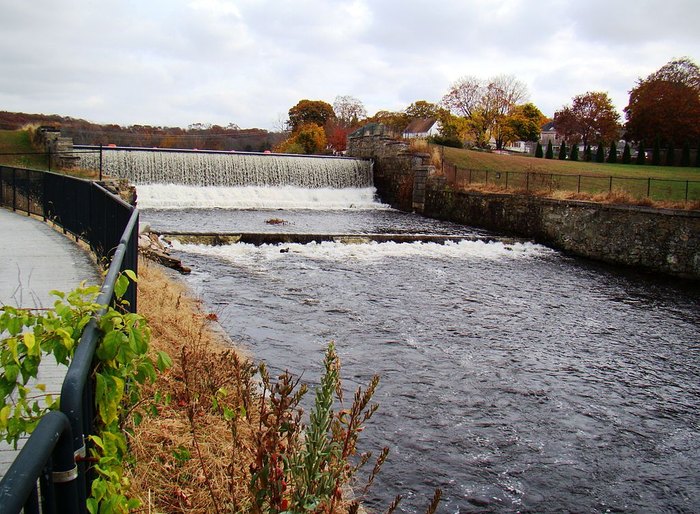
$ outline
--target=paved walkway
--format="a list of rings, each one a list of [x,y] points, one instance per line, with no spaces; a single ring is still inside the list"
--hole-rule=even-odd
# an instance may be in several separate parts
[[[71,291],[85,279],[89,285],[102,283],[98,269],[87,252],[68,238],[41,221],[0,207],[0,305],[9,305],[28,308],[51,307],[55,299],[48,294],[50,290]],[[42,365],[39,375],[40,382],[47,384],[47,391],[59,394],[66,368],[47,362],[47,366]],[[8,443],[0,442],[0,478],[4,475],[16,453]]]

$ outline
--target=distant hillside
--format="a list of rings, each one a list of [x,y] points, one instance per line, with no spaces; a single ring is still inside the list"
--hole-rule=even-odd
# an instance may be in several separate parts
[[[260,129],[225,128],[217,125],[185,129],[178,127],[157,127],[146,125],[135,125],[124,127],[114,124],[97,124],[81,119],[57,115],[34,114],[0,111],[0,129],[17,130],[27,125],[46,125],[60,128],[63,135],[73,138],[75,144],[115,144],[121,146],[135,146],[169,148],[193,148],[215,150],[260,151],[268,150],[284,139],[284,135]]]

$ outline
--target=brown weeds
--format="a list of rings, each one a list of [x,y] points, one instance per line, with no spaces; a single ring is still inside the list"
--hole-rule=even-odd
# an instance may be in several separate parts
[[[496,184],[471,183],[467,185],[459,186],[459,190],[468,192],[495,193],[519,195],[526,195],[559,200],[571,200],[586,201],[611,205],[619,205],[642,206],[665,209],[694,210],[700,210],[700,201],[659,201],[645,197],[641,198],[636,197],[625,191],[616,189],[610,192],[592,193],[570,191],[544,187],[529,190],[521,189],[507,189]]]
[[[358,454],[357,439],[376,409],[370,402],[378,382],[376,376],[365,389],[357,389],[351,406],[336,412],[333,407],[336,400],[342,406],[339,360],[331,343],[327,349],[325,362],[326,372],[316,393],[316,402],[307,424],[302,421],[300,402],[307,388],[286,372],[273,380],[263,365],[256,366],[228,343],[216,324],[217,316],[203,311],[201,304],[190,297],[182,284],[169,278],[160,266],[142,260],[139,275],[139,311],[149,322],[152,332],[151,351],[166,351],[173,360],[173,367],[158,376],[157,382],[143,394],[148,413],[141,422],[132,424],[130,480],[132,496],[141,499],[143,512],[251,512],[255,513],[308,510],[326,514],[356,511],[358,504],[348,486],[361,466],[369,461],[370,454]],[[387,457],[388,449],[383,449],[367,481],[369,486]]]

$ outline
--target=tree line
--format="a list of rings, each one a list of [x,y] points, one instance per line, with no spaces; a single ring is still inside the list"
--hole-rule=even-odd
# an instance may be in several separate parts
[[[453,83],[438,104],[419,99],[402,111],[394,112],[381,110],[369,118],[361,101],[351,96],[337,96],[333,105],[320,100],[301,100],[289,110],[287,128],[291,134],[274,149],[294,153],[344,152],[348,133],[363,124],[372,122],[381,123],[398,135],[414,118],[433,118],[439,121],[439,135],[433,138],[434,142],[454,146],[468,145],[479,148],[494,147],[498,149],[516,141],[539,142],[543,125],[551,120],[562,142],[558,149],[558,158],[607,162],[633,162],[633,149],[641,149],[634,158],[635,162],[672,165],[697,165],[698,153],[691,164],[691,143],[695,149],[700,143],[700,68],[688,58],[672,60],[646,78],[640,78],[630,92],[629,104],[624,110],[626,122],[622,122],[606,91],[590,91],[573,97],[572,102],[556,111],[552,119],[546,117],[528,98],[527,87],[512,75],[500,75],[486,79],[466,75]],[[554,148],[543,149],[540,143],[535,155],[554,158]],[[618,144],[625,141],[624,148],[619,156]]]

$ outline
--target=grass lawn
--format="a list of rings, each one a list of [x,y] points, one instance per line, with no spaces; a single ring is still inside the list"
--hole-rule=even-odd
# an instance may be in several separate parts
[[[459,184],[471,182],[487,183],[506,188],[519,189],[541,189],[577,191],[595,193],[612,190],[625,191],[637,197],[646,197],[647,193],[652,199],[677,201],[686,199],[695,201],[700,200],[700,167],[675,167],[644,165],[562,161],[515,155],[506,155],[444,147],[444,160],[458,167],[457,180]]]
[[[26,131],[0,130],[0,164],[17,167],[44,170],[48,169],[48,160],[47,156],[43,154],[35,155],[25,155],[38,152],[31,144],[29,133]]]

